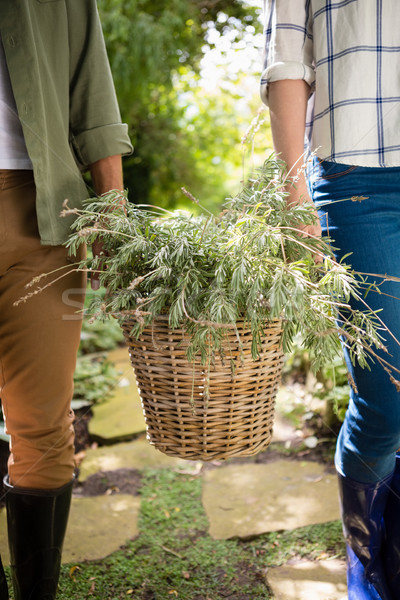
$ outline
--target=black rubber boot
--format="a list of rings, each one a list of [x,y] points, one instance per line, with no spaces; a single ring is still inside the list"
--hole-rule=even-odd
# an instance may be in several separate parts
[[[389,495],[384,516],[386,531],[386,539],[383,554],[383,558],[385,566],[388,584],[393,598],[400,598],[400,455],[397,453],[395,471],[391,482]]]
[[[6,500],[8,529],[11,569],[15,600],[54,600],[56,596],[60,569],[62,548],[67,525],[71,500],[73,481],[56,490],[36,490],[14,487],[9,484],[7,476],[4,480]]]
[[[360,483],[339,474],[338,478],[340,494],[343,529],[346,542],[347,558],[347,568],[348,600],[397,600],[397,596],[393,598],[389,589],[383,562],[383,546],[385,537],[384,520],[384,514],[390,489],[392,475],[379,482],[370,484]]]
[[[1,558],[0,559],[0,600],[9,600],[8,589],[7,583]]]

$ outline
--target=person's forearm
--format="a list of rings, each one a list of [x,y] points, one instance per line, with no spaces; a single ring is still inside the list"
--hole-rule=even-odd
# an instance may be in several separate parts
[[[96,194],[100,195],[114,189],[123,190],[123,184],[122,161],[120,155],[113,155],[99,160],[89,166],[93,187]]]
[[[302,163],[302,156],[304,152],[304,140],[307,102],[309,97],[310,89],[307,83],[302,80],[284,80],[269,83],[269,101],[271,128],[273,139],[274,149],[286,163],[289,171],[297,163],[300,167]]]
[[[284,80],[269,83],[269,102],[271,127],[275,152],[286,163],[289,179],[286,189],[288,194],[286,200],[289,205],[302,203],[310,200],[308,193],[304,169],[299,170],[303,164],[305,127],[307,102],[309,97],[310,89],[307,83],[302,80]],[[315,209],[316,223],[302,228],[306,234],[313,236],[321,236],[321,230]],[[315,260],[320,263],[321,255],[315,255]]]
[[[308,84],[302,80],[284,80],[269,83],[269,101],[271,128],[275,153],[286,163],[288,173],[293,177],[297,176],[297,171],[303,165],[304,141],[307,103],[310,92]],[[301,196],[307,196],[304,177],[302,173],[296,187],[298,193],[290,194],[298,198],[291,197],[290,201],[301,201]]]
[[[113,190],[123,190],[123,179],[121,155],[114,155],[99,160],[89,166],[93,187],[96,194],[101,195]],[[101,266],[99,271],[95,271],[90,274],[91,284],[92,290],[98,290],[100,286],[99,276],[101,270]],[[98,240],[93,243],[92,247],[93,257],[99,256],[104,253],[103,243]]]

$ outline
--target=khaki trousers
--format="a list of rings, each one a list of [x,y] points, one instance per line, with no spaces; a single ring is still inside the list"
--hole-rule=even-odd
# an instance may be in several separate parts
[[[74,451],[73,414],[70,407],[73,390],[73,377],[80,338],[81,315],[76,312],[83,304],[86,282],[85,273],[73,271],[72,260],[63,246],[44,246],[40,244],[35,207],[35,188],[32,171],[0,171],[0,394],[7,431],[11,438],[8,469],[10,481],[13,486],[36,489],[57,489],[72,480],[74,468]],[[24,288],[31,278],[61,268],[57,273],[40,280],[39,284],[44,285],[51,280],[59,279],[40,293],[15,306],[15,302],[34,288]]]

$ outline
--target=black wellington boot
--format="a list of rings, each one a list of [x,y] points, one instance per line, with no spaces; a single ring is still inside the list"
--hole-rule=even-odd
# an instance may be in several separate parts
[[[346,542],[347,558],[347,568],[348,600],[398,600],[390,594],[382,558],[385,534],[384,523],[384,514],[390,489],[392,474],[383,480],[376,483],[368,484],[361,483],[339,474],[338,478],[340,494],[343,529]]]
[[[11,569],[15,600],[54,600],[56,596],[61,562],[61,554],[70,508],[73,481],[56,490],[37,490],[13,487],[8,482],[8,476],[4,480],[6,498],[7,516]]]
[[[7,583],[1,558],[0,559],[0,600],[9,600],[8,589]]]
[[[383,558],[385,566],[388,584],[393,598],[400,598],[400,455],[397,453],[395,471],[392,479],[384,517],[386,530],[386,539],[383,554]]]

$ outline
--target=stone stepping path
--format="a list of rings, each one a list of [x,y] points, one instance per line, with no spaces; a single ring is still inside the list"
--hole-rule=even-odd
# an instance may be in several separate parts
[[[73,498],[70,518],[63,551],[63,562],[79,562],[85,560],[94,560],[104,558],[119,548],[128,540],[138,535],[137,522],[140,506],[140,498],[129,494],[116,494],[114,495],[105,495],[97,497]]]
[[[345,571],[345,561],[336,560],[326,560],[314,562],[308,561],[300,561],[296,563],[274,568],[267,571],[266,579],[268,584],[273,592],[275,600],[347,600],[347,591]]]
[[[194,471],[198,471],[201,466],[197,463],[165,455],[149,444],[146,439],[142,438],[134,441],[117,444],[110,446],[105,446],[94,449],[90,449],[85,452],[85,457],[80,467],[79,477],[79,481],[84,481],[90,476],[100,471],[109,471],[122,468],[133,469],[142,469],[147,467],[160,468],[192,469]]]
[[[289,447],[293,442],[297,442],[299,439],[299,432],[296,430],[295,423],[284,416],[284,412],[287,407],[295,405],[296,399],[295,394],[290,390],[282,386],[278,391],[275,404],[275,412],[273,432],[272,442],[286,443]]]
[[[336,520],[339,518],[338,495],[336,476],[327,474],[323,466],[314,462],[299,462],[286,459],[263,464],[235,464],[208,471],[204,474],[203,495],[203,503],[210,524],[209,533],[215,539],[228,539],[234,537],[247,537],[272,531],[302,527],[307,525]]]
[[[127,348],[123,347],[108,353],[109,360],[113,362],[119,374],[119,383],[110,398],[92,407],[93,417],[89,423],[89,432],[92,438],[108,444],[113,443],[130,438],[134,435],[143,432],[146,428],[140,399],[133,370],[131,366]]]
[[[67,532],[64,544],[63,563],[102,559],[118,549],[128,540],[134,538],[138,533],[137,522],[140,506],[140,498],[127,494],[116,494],[82,498],[73,498]],[[9,565],[9,552],[5,535],[0,535],[0,552],[4,565]],[[2,532],[6,531],[6,512],[3,508],[0,512],[0,528]]]

